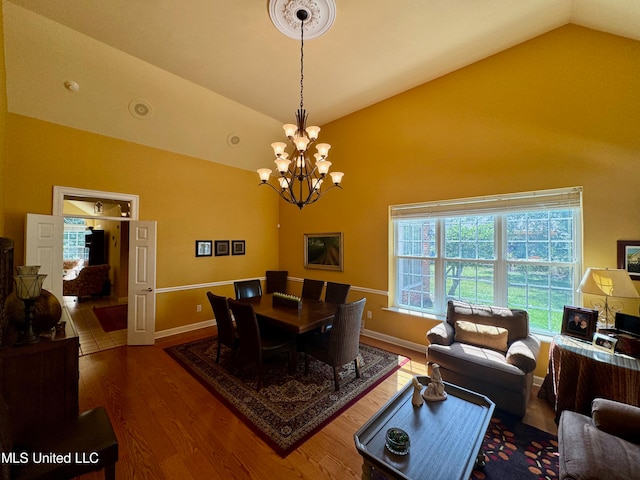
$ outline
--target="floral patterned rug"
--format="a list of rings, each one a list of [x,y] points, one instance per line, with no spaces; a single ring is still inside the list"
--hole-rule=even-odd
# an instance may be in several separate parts
[[[255,366],[240,367],[235,373],[231,373],[231,351],[223,346],[220,362],[215,362],[217,340],[213,337],[167,348],[166,352],[223,402],[273,449],[283,457],[287,455],[408,361],[403,357],[366,344],[360,344],[361,368],[361,378],[356,378],[353,363],[342,368],[340,375],[340,390],[335,392],[332,368],[315,359],[310,362],[309,375],[304,375],[304,354],[298,353],[297,370],[292,376],[288,374],[286,356],[272,358],[264,365],[263,378],[263,388],[258,392]]]
[[[522,480],[547,480],[559,478],[558,449],[558,444],[556,436],[522,423],[505,413],[496,411],[486,432],[483,443],[483,447],[486,457],[486,466],[482,469],[476,469],[472,472],[471,480],[513,479]]]

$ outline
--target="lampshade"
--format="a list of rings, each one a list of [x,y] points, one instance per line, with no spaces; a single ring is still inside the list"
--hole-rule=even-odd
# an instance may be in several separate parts
[[[44,279],[48,276],[45,274],[29,274],[25,275],[15,275],[14,278],[16,289],[16,296],[22,300],[30,300],[35,299],[40,296]]]
[[[623,269],[593,268],[588,268],[583,277],[577,291],[583,293],[609,297],[632,298],[640,298],[640,297],[627,271]]]

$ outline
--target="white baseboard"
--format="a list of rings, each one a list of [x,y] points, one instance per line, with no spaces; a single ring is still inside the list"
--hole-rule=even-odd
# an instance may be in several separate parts
[[[205,321],[174,328],[158,331],[155,332],[155,339],[163,338],[200,329],[209,327],[217,325],[215,319]]]
[[[368,337],[387,342],[388,343],[406,348],[426,355],[426,345],[422,345],[417,343],[411,342],[367,329],[362,329],[361,334],[366,337]]]

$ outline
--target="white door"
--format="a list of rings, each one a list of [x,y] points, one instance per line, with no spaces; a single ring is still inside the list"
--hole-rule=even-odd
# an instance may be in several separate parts
[[[37,214],[27,214],[25,225],[25,265],[41,265],[39,272],[47,275],[42,287],[50,292],[63,304],[63,247],[64,221],[63,217]]]
[[[155,285],[156,230],[157,226],[155,221],[130,221],[129,275],[128,308],[128,345],[151,345],[155,343],[155,306],[156,302]]]

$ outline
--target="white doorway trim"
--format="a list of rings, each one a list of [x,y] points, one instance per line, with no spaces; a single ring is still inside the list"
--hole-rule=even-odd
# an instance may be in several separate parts
[[[138,220],[139,208],[139,195],[101,191],[75,188],[73,187],[53,186],[53,201],[52,214],[55,216],[62,216],[73,217],[77,215],[65,214],[63,212],[64,201],[67,196],[78,197],[99,198],[129,202],[130,204],[130,215],[126,217],[95,216],[91,218],[98,218],[123,221],[134,220]]]

